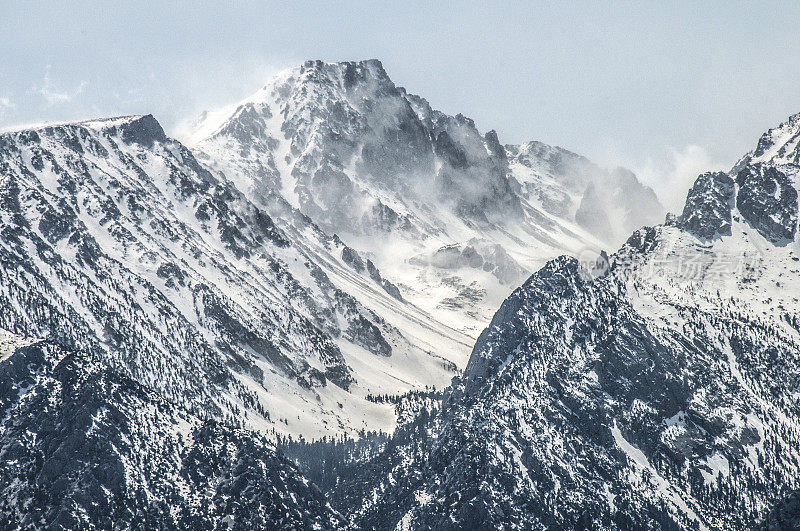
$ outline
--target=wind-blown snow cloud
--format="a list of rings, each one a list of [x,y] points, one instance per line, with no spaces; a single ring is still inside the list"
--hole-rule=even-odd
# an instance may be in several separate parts
[[[2,120],[10,110],[12,110],[17,106],[7,97],[0,97],[0,120]]]
[[[75,90],[70,92],[58,89],[55,86],[50,75],[51,65],[47,65],[45,71],[41,85],[33,87],[33,92],[42,96],[49,106],[71,102],[76,97],[82,93],[87,85],[87,81],[83,80]]]
[[[672,148],[670,155],[666,160],[660,163],[649,157],[642,165],[630,164],[634,172],[648,185],[652,187],[667,210],[674,213],[681,213],[687,192],[694,182],[698,175],[710,171],[725,171],[729,169],[723,163],[713,160],[706,148],[693,144],[678,148]]]

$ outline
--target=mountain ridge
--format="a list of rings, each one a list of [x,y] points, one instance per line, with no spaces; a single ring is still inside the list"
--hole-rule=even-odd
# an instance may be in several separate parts
[[[637,230],[617,252],[595,265],[564,256],[548,263],[505,301],[477,342],[463,376],[415,423],[400,428],[384,453],[356,466],[368,471],[364,477],[345,468],[347,487],[360,494],[350,500],[331,497],[355,526],[447,529],[482,528],[753,528],[800,482],[797,451],[800,429],[796,384],[800,374],[800,329],[797,316],[800,276],[800,244],[771,239],[772,228],[747,212],[748,202],[771,192],[772,167],[796,182],[800,166],[773,145],[778,160],[758,160],[729,174],[701,174],[688,196],[683,214],[663,225]],[[765,522],[789,522],[794,502],[789,497]],[[735,179],[739,174],[750,175],[755,165],[759,179]],[[792,205],[777,200],[773,205],[794,212]],[[389,483],[374,468],[392,476]]]
[[[0,134],[0,374],[0,512],[10,526],[107,527],[112,519],[170,527],[392,528],[745,528],[789,519],[800,482],[798,386],[800,376],[800,242],[797,237],[800,157],[800,114],[772,130],[728,173],[702,173],[689,190],[682,214],[634,231],[615,253],[599,252],[603,244],[576,220],[613,235],[640,218],[627,201],[652,207],[651,195],[626,171],[606,171],[570,152],[538,143],[504,147],[495,132],[482,133],[463,115],[447,116],[393,84],[378,62],[343,65],[309,62],[267,86],[264,101],[240,106],[215,137],[193,150],[168,137],[152,115],[126,116]],[[292,439],[293,465],[272,441]],[[302,461],[318,449],[332,460]],[[489,326],[484,312],[500,296]],[[322,494],[307,478],[321,478]]]
[[[227,175],[257,204],[266,190],[281,196],[328,232],[337,234],[348,246],[368,256],[409,301],[451,326],[474,338],[510,289],[549,259],[565,252],[575,255],[587,249],[598,251],[607,246],[598,236],[623,238],[644,221],[661,222],[665,212],[653,193],[630,174],[609,173],[576,154],[552,148],[551,164],[540,163],[541,156],[501,144],[495,131],[481,133],[471,119],[461,114],[450,116],[432,108],[426,100],[395,84],[378,61],[334,63],[310,61],[277,75],[251,97],[200,125],[192,144],[199,158]],[[454,247],[464,258],[442,260],[441,252]],[[606,228],[595,231],[604,220]]]
[[[396,298],[398,294],[375,267],[359,272],[341,258],[346,246],[287,209],[277,225],[272,217],[246,200],[227,179],[204,168],[185,147],[165,136],[154,118],[146,116],[42,128],[0,135],[3,194],[3,272],[26,271],[24,275],[3,274],[1,285],[5,309],[0,326],[21,330],[34,337],[52,334],[68,343],[103,350],[120,343],[127,347],[110,350],[125,353],[119,362],[158,387],[168,380],[186,396],[196,380],[208,378],[250,396],[242,400],[257,418],[268,421],[260,428],[285,430],[288,423],[266,420],[279,407],[265,388],[300,385],[281,394],[301,402],[284,404],[308,417],[312,409],[300,403],[318,404],[320,389],[336,395],[327,381],[349,394],[328,397],[324,409],[334,423],[328,427],[309,418],[291,431],[358,429],[392,425],[390,408],[368,403],[363,396],[391,384],[392,391],[448,381],[455,370],[453,362],[432,352],[422,338],[410,340],[341,287],[416,320],[415,330],[456,343],[457,334],[425,325],[421,313]],[[188,353],[199,355],[209,366],[189,369],[179,382],[144,365],[134,346],[137,341],[151,346],[157,370],[183,371],[181,363],[196,364]],[[370,374],[354,379],[352,364],[362,367],[371,356],[387,358]],[[196,392],[209,398],[208,407],[218,407],[211,391],[217,384],[196,385]],[[356,380],[378,388],[358,390],[358,397],[347,391]],[[347,407],[362,410],[348,418],[340,405],[353,400]],[[37,314],[27,314],[19,308],[43,307]],[[365,424],[348,426],[360,413]]]

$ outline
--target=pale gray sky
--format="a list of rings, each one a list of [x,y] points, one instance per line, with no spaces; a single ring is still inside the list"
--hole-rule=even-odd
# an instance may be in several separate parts
[[[272,73],[308,59],[341,60],[380,58],[395,83],[425,97],[441,111],[471,115],[482,130],[495,129],[506,144],[536,139],[566,147],[605,164],[626,164],[655,186],[671,207],[677,204],[689,179],[700,170],[729,166],[754,145],[760,133],[800,110],[800,3],[672,2],[557,2],[251,2],[182,2],[164,6],[162,2],[22,2],[0,0],[0,126],[133,113],[153,113],[169,131],[198,112],[240,99],[255,91]]]

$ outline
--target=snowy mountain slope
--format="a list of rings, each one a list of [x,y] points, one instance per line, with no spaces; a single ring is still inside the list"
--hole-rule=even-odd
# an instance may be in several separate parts
[[[340,526],[341,520],[317,489],[307,481],[259,435],[197,417],[130,378],[104,365],[104,360],[66,349],[47,341],[18,341],[15,346],[4,341],[0,366],[0,524],[4,529],[189,528],[219,528],[224,525],[250,529],[328,529]],[[3,338],[14,337],[2,331]]]
[[[560,148],[533,141],[518,146],[506,145],[512,177],[520,184],[519,195],[546,212],[559,217],[573,220],[580,226],[612,247],[618,247],[634,230],[663,221],[666,212],[651,189],[641,184],[633,173],[623,168],[608,171],[599,167],[584,157]]]
[[[482,135],[469,117],[446,115],[392,82],[378,60],[340,63],[309,62],[278,75],[254,95],[229,110],[202,116],[189,142],[201,160],[225,173],[255,203],[263,206],[266,195],[277,193],[323,228],[370,258],[390,281],[398,285],[405,298],[443,324],[476,337],[500,302],[533,270],[562,253],[574,254],[618,244],[634,228],[662,221],[664,212],[650,189],[646,189],[630,174],[605,172],[575,154],[538,143],[503,147],[494,130]],[[558,195],[559,209],[549,197]]]
[[[346,475],[347,489],[362,493],[361,502],[344,501],[334,504],[358,527],[426,529],[649,528],[750,529],[762,521],[773,506],[800,485],[800,243],[796,237],[799,163],[795,152],[800,122],[795,118],[764,136],[755,152],[747,156],[729,174],[701,174],[689,194],[684,212],[664,225],[636,231],[617,253],[586,265],[566,256],[550,262],[506,300],[477,342],[463,377],[446,392],[441,411],[434,409],[426,427],[402,427],[385,453],[372,461],[386,466],[382,475],[363,464],[369,475]],[[409,441],[403,438],[411,431],[426,433]]]
[[[402,318],[425,323],[423,314],[402,301],[373,265],[360,271],[344,261],[345,246],[300,217],[285,233],[264,210],[247,200],[227,179],[204,168],[184,146],[168,138],[151,115],[67,124],[0,135],[0,199],[2,222],[0,245],[0,326],[108,357],[109,364],[191,411],[199,410],[265,432],[317,435],[364,429],[391,429],[394,422],[392,408],[365,400],[370,392],[398,393],[432,384],[443,386],[452,376],[465,344],[456,332],[427,324],[416,328],[418,337],[408,337],[352,295],[371,302],[374,307],[403,308]],[[337,271],[335,284],[326,272]],[[439,350],[440,344],[459,347]]]

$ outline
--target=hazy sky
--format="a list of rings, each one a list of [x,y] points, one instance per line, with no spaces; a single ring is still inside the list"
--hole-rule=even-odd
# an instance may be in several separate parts
[[[161,2],[22,2],[0,0],[0,126],[135,113],[153,113],[169,132],[201,110],[236,101],[255,91],[274,72],[312,58],[329,61],[380,58],[394,82],[427,98],[436,109],[471,116],[482,130],[496,129],[503,143],[536,139],[566,147],[607,165],[622,164],[631,167],[658,190],[671,208],[685,192],[686,184],[700,170],[727,168],[754,146],[759,134],[800,110],[800,3],[670,2],[603,3],[385,2],[293,2],[281,3],[185,2],[164,7]]]

